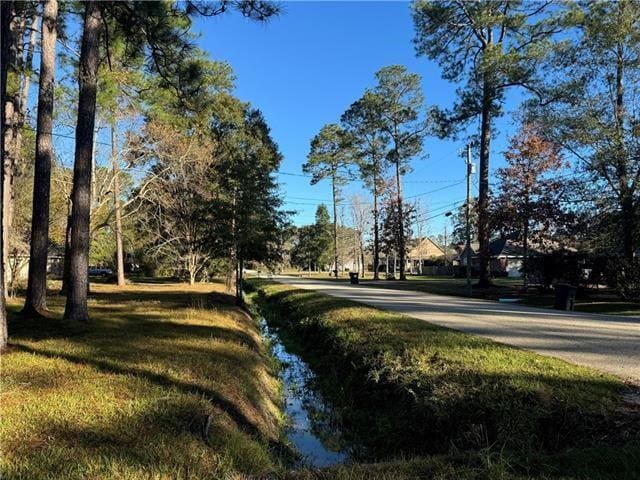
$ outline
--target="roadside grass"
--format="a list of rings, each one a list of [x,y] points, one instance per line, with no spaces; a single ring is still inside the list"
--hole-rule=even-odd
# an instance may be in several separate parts
[[[279,386],[273,361],[261,343],[257,323],[236,307],[219,285],[196,285],[164,284],[130,285],[120,290],[110,285],[93,285],[90,303],[91,322],[85,324],[62,321],[63,297],[48,298],[53,317],[42,321],[19,318],[20,298],[9,302],[10,351],[1,360],[0,476],[4,479],[127,479],[236,478],[241,473],[261,473],[280,468],[279,455],[287,452],[280,442],[282,421]]]
[[[637,478],[640,471],[640,410],[623,402],[623,394],[628,388],[621,380],[604,373],[434,325],[395,313],[289,286],[257,279],[250,282],[257,291],[255,297],[269,320],[282,329],[285,342],[298,351],[318,375],[318,381],[324,395],[338,407],[343,433],[347,440],[365,446],[365,458],[377,460],[406,455],[448,455],[450,459],[465,451],[497,458],[497,467],[508,465],[508,472],[528,478],[593,478],[614,479]],[[340,478],[368,478],[343,469]],[[488,472],[485,463],[480,478]]]

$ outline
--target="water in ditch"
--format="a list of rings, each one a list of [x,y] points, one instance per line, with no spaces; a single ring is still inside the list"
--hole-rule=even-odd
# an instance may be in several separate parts
[[[286,436],[301,456],[301,465],[320,468],[349,462],[350,458],[349,448],[343,444],[339,429],[333,420],[331,407],[313,385],[314,381],[314,375],[310,368],[299,356],[288,351],[278,336],[277,329],[270,327],[263,318],[261,325],[263,335],[269,343],[272,353],[283,365],[280,374],[283,384],[284,410],[288,420],[286,430]]]

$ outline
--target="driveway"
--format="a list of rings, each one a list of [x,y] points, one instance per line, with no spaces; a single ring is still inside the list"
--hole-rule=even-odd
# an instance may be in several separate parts
[[[398,312],[442,326],[490,338],[497,341],[615,374],[635,384],[640,385],[640,317],[626,317],[578,312],[566,312],[466,298],[431,294],[420,292],[384,289],[368,286],[293,277],[280,276],[273,279],[296,287],[352,300],[376,307]]]

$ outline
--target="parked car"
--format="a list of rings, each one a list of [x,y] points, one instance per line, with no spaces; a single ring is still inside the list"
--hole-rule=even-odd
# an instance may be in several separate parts
[[[113,271],[109,268],[105,268],[89,267],[88,275],[91,276],[107,277],[113,275]]]

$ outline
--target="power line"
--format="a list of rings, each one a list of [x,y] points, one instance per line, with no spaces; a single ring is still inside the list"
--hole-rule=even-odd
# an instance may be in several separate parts
[[[425,192],[420,193],[415,195],[404,197],[404,200],[408,200],[435,193],[451,188],[455,187],[459,185],[464,182],[464,179],[454,184],[446,186]],[[296,205],[303,205],[316,206],[322,204],[329,203],[333,202],[330,199],[324,200],[316,199],[315,198],[316,202],[302,202],[292,201],[285,199],[283,202]],[[352,206],[355,204],[352,202],[339,202],[339,206]],[[290,198],[302,200],[315,200],[310,198],[302,197],[288,197]],[[374,202],[362,202],[364,203],[359,203],[359,205],[372,206]]]
[[[312,178],[312,176],[310,175],[301,174],[289,172],[285,172],[279,171],[278,172],[274,172],[278,175],[292,176],[299,177]]]
[[[455,183],[461,181],[458,179],[456,180],[404,180],[403,183],[435,183],[433,184],[442,183]]]
[[[74,140],[76,139],[75,136],[62,134],[51,132],[50,133],[52,136],[57,137]],[[30,126],[25,124],[22,128],[37,133],[37,130]],[[96,140],[95,139],[95,143],[98,144],[107,146],[111,147],[111,143],[103,142]]]
[[[414,220],[426,221],[445,215],[450,212],[449,211],[451,207],[452,208],[461,204],[464,204],[465,200],[459,200],[449,205],[445,208],[443,212],[437,214],[433,214],[429,217],[423,218],[423,215],[416,217],[416,219]],[[439,210],[443,210],[441,209],[436,209]]]
[[[405,199],[410,199],[415,198],[434,193],[457,186],[464,182],[465,180],[463,179],[454,184],[443,187],[433,190],[410,196],[405,197]]]

